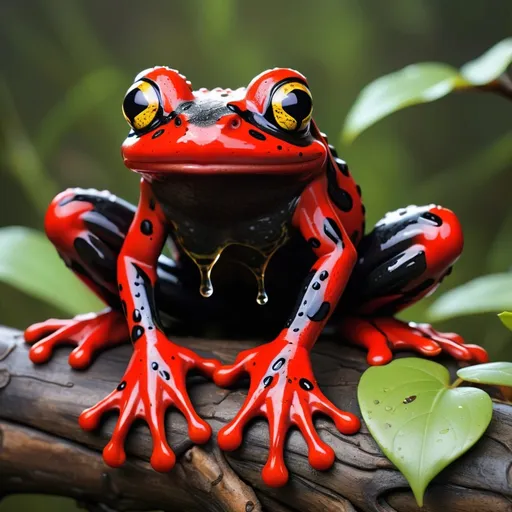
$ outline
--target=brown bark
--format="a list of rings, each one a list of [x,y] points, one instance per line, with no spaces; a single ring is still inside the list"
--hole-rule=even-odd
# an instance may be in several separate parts
[[[168,437],[179,458],[176,468],[168,474],[157,474],[148,465],[152,441],[144,424],[135,426],[127,442],[129,461],[122,469],[111,469],[102,462],[101,453],[116,419],[109,416],[98,433],[86,433],[77,426],[77,417],[83,409],[97,402],[118,384],[130,355],[129,345],[103,353],[87,372],[75,372],[67,366],[66,349],[59,351],[48,365],[35,366],[28,361],[27,349],[18,331],[0,327],[0,495],[21,492],[37,492],[73,497],[92,510],[241,511],[393,511],[408,512],[418,510],[405,479],[381,453],[364,426],[358,435],[341,436],[328,420],[316,419],[322,437],[336,452],[335,466],[327,472],[317,472],[308,465],[306,445],[298,432],[292,432],[287,441],[286,459],[291,477],[288,485],[280,489],[268,489],[261,481],[260,472],[266,459],[268,438],[266,423],[256,420],[248,429],[243,447],[235,453],[221,454],[213,441],[202,447],[193,446],[188,439],[185,421],[175,410],[168,413]],[[424,510],[430,512],[512,511],[512,406],[495,402],[492,423],[482,439],[472,450],[441,473],[427,490]],[[319,383],[326,395],[342,408],[357,413],[356,385],[366,366],[363,351],[323,340],[315,348],[312,360]],[[200,414],[210,422],[215,433],[232,417],[245,399],[246,389],[223,390],[199,378],[191,378],[191,397]],[[180,343],[196,350],[212,353],[223,361],[232,361],[238,352],[255,343],[181,339]]]

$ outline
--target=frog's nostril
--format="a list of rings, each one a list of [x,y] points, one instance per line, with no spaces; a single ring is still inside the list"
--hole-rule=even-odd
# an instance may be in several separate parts
[[[230,124],[233,129],[239,128],[241,124],[241,122],[240,118],[233,118]]]

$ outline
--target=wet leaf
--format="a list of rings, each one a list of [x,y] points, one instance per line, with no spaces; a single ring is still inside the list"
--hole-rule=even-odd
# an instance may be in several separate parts
[[[504,310],[512,309],[512,273],[502,273],[479,277],[449,291],[443,295],[433,303],[428,312],[428,315],[431,320],[441,320],[473,314],[494,312],[497,313]]]
[[[484,384],[502,386],[507,386],[512,387],[512,362],[494,362],[470,366],[459,370],[458,369],[457,376],[465,381]]]
[[[104,305],[65,266],[52,245],[43,234],[37,231],[22,227],[9,227],[0,229],[0,277],[1,281],[49,304],[56,306],[64,312],[73,315],[101,309]]]
[[[438,363],[418,358],[405,358],[396,360],[385,366],[369,368],[362,376],[358,389],[358,399],[362,414],[370,432],[384,453],[398,468],[410,484],[418,505],[422,506],[424,493],[428,484],[439,472],[469,449],[484,433],[492,417],[492,400],[483,390],[469,387],[451,389],[449,371]]]
[[[478,86],[487,84],[498,78],[508,67],[512,61],[512,36],[495,45],[480,57],[462,66],[460,70],[461,75],[465,80],[473,85]]]
[[[403,69],[380,78],[371,83],[362,90],[358,98],[347,116],[343,131],[343,138],[348,142],[352,141],[363,131],[384,117],[396,111],[412,105],[433,101],[446,95],[456,87],[459,75],[456,69],[440,63],[421,63],[408,66]]]

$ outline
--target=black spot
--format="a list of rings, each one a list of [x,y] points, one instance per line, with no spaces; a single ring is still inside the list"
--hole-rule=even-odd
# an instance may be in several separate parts
[[[303,153],[301,152],[298,153],[299,157],[303,157]]]
[[[158,370],[159,366],[157,362],[153,362],[151,366],[151,367],[154,371]]]
[[[273,380],[273,376],[266,376],[263,380],[263,384],[265,388],[267,387],[271,384]]]
[[[120,292],[124,289],[123,288],[122,284],[120,284],[119,283],[118,288]]]
[[[125,301],[123,300],[121,301],[121,305],[123,312],[123,313],[126,318],[127,314],[127,306]]]
[[[147,220],[143,220],[140,225],[140,230],[143,234],[148,236],[152,234],[153,232],[153,226],[151,221]]]
[[[164,370],[162,371],[164,372],[162,372],[165,379],[166,380],[170,380],[170,375],[168,371]]]
[[[278,150],[282,150],[282,146],[280,145],[278,145],[277,148]]]
[[[285,359],[284,358],[280,358],[272,365],[272,369],[275,371],[279,370],[284,364],[285,363]]]
[[[292,384],[292,380],[289,378],[287,379],[289,384]]]
[[[335,157],[335,161],[339,170],[344,176],[349,177],[350,175],[348,166],[345,161],[339,158]]]
[[[178,115],[175,119],[175,124],[177,127],[181,126],[182,122],[181,118]]]
[[[314,387],[312,383],[307,379],[303,378],[301,378],[299,382],[300,387],[303,389],[307,391],[310,391],[314,389]]]
[[[341,231],[339,227],[335,221],[331,218],[326,218],[324,222],[324,233],[336,244],[341,243],[343,247],[343,240]]]
[[[315,249],[320,247],[320,242],[317,238],[313,237],[309,239],[308,242],[311,246],[311,247],[315,248]]]
[[[301,317],[305,314],[303,312],[299,312],[298,315],[300,317]]]
[[[266,140],[266,138],[264,134],[258,131],[251,129],[250,128],[249,133],[250,135],[255,138],[259,140]]]
[[[154,211],[156,206],[155,200],[152,196],[149,201],[149,208],[153,211]]]
[[[361,206],[361,211],[364,216],[366,212],[366,209],[363,203]]]
[[[140,326],[135,326],[132,328],[131,335],[132,342],[136,342],[144,333],[144,328]]]
[[[312,286],[313,289],[315,290],[319,290],[321,286],[320,283],[316,282],[314,282]]]
[[[330,198],[333,202],[335,206],[344,212],[348,212],[352,209],[353,205],[353,200],[350,194],[345,190],[341,188],[338,184],[335,171],[331,162],[330,161],[327,170],[328,190],[328,194]]]
[[[437,215],[430,212],[426,212],[421,215],[421,217],[432,222],[437,226],[441,226],[443,223],[442,219]]]
[[[361,197],[362,193],[361,187],[358,185],[356,185],[356,189],[359,196]]]
[[[294,327],[293,332],[299,332],[299,328],[295,328]]]
[[[308,311],[308,318],[313,321],[318,322],[322,321],[328,316],[330,309],[330,303],[326,301],[324,301],[320,306],[317,311],[311,314]]]
[[[325,270],[321,272],[319,278],[322,281],[324,281],[329,275],[328,271],[325,271]]]
[[[126,381],[122,381],[117,387],[117,391],[121,391],[125,389],[127,384]]]
[[[142,318],[141,315],[140,311],[137,309],[136,308],[133,312],[132,319],[133,317],[133,321],[137,323],[141,321]]]
[[[165,131],[164,129],[160,129],[158,130],[152,135],[152,139],[154,139],[162,135]]]
[[[138,292],[133,295],[137,298],[140,298],[141,294]]]
[[[403,401],[403,403],[406,404],[413,402],[417,397],[416,395],[412,395],[408,397],[406,397]]]

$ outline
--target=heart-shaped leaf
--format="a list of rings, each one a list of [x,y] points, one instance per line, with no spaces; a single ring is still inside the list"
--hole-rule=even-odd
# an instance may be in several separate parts
[[[57,307],[69,314],[83,313],[100,309],[104,306],[91,291],[87,289],[73,273],[66,268],[52,245],[43,234],[37,231],[22,227],[9,227],[0,229],[0,280],[33,296]]]
[[[512,273],[500,273],[479,277],[449,291],[436,300],[431,306],[428,312],[430,320],[442,320],[450,318],[473,314],[494,312],[496,313],[508,309],[512,309]]]
[[[512,61],[512,36],[495,45],[480,57],[462,66],[460,70],[461,76],[468,82],[475,86],[479,86],[487,84],[498,78],[508,67]]]
[[[512,387],[512,362],[494,362],[470,366],[459,370],[458,369],[457,376],[465,381],[484,384],[502,386],[507,386]]]
[[[404,358],[396,360],[385,366],[371,367],[363,374],[358,387],[358,399],[363,417],[370,432],[384,453],[404,475],[411,487],[418,505],[422,506],[424,493],[428,484],[440,471],[470,448],[482,436],[492,418],[492,400],[483,390],[469,387],[451,389],[449,371],[438,363],[418,358]]]
[[[351,142],[364,130],[389,114],[412,105],[436,100],[451,92],[456,85],[459,77],[457,70],[447,65],[436,63],[420,63],[412,65],[393,73],[384,76],[371,83],[362,90],[358,98],[348,114],[343,129],[343,137],[346,142]]]

